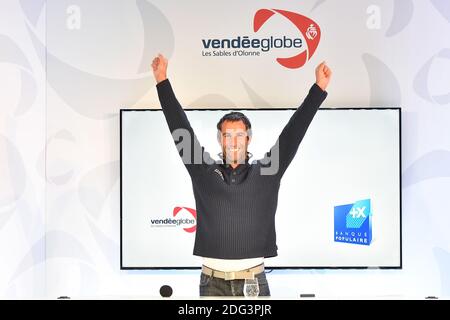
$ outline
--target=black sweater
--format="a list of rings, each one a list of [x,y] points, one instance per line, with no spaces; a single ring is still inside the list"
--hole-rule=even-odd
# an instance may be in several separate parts
[[[197,218],[197,229],[195,238],[194,255],[205,257],[228,259],[239,259],[259,257],[271,257],[277,255],[275,224],[275,219],[280,181],[286,169],[294,157],[311,121],[327,95],[317,84],[313,85],[304,101],[296,111],[282,131],[277,141],[263,159],[240,165],[233,170],[229,165],[222,164],[222,161],[214,161],[200,144],[196,138],[184,111],[175,96],[170,83],[168,79],[157,84],[157,89],[162,109],[171,132],[177,129],[186,129],[194,139],[190,139],[190,147],[192,151],[198,150],[196,159],[195,152],[183,154],[179,147],[183,141],[176,142],[184,163],[191,177],[196,204]],[[278,168],[274,174],[272,168]],[[279,157],[275,157],[278,150]]]

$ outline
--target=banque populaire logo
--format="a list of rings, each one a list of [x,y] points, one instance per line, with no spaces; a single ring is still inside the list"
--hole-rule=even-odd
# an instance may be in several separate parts
[[[173,218],[158,218],[150,219],[151,227],[182,227],[185,232],[190,233],[194,233],[196,230],[196,221],[197,217],[196,210],[188,207],[183,207],[175,206],[172,213]],[[176,217],[180,213],[184,213],[192,216],[192,218],[186,218]],[[183,227],[185,225],[188,225],[188,227]]]
[[[276,61],[285,68],[294,69],[302,67],[313,55],[317,48],[321,37],[321,30],[318,24],[310,18],[295,12],[276,9],[260,9],[255,14],[253,20],[253,30],[256,34],[266,22],[273,16],[278,14],[289,20],[298,30],[301,37],[291,38],[286,36],[278,37],[271,36],[266,38],[258,38],[245,35],[241,35],[231,38],[224,38],[220,39],[216,38],[202,39],[203,50],[202,51],[202,56],[209,57],[213,56],[215,57],[260,56],[272,50],[291,48],[298,48],[300,52],[294,56],[277,58]]]
[[[334,242],[342,242],[352,244],[364,245],[369,246],[372,241],[372,218],[371,199],[363,199],[350,204],[340,205],[334,207]]]

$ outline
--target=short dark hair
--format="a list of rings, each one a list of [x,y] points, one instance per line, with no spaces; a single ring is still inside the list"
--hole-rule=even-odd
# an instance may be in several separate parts
[[[234,122],[238,121],[242,121],[245,125],[247,131],[251,132],[251,124],[249,120],[243,113],[234,111],[224,115],[219,121],[217,124],[217,128],[220,132],[223,122],[228,121]]]

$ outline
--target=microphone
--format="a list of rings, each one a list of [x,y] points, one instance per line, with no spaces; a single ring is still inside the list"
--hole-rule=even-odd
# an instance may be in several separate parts
[[[173,292],[172,288],[168,285],[163,285],[162,287],[161,285],[160,291],[160,295],[165,298],[171,296]]]

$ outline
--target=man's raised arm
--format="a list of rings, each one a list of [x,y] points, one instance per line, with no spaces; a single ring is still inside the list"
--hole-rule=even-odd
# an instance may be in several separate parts
[[[269,153],[266,157],[265,161],[270,161],[271,170],[266,170],[267,174],[276,174],[282,176],[294,157],[303,138],[308,128],[318,109],[327,96],[326,89],[331,78],[332,72],[330,68],[323,62],[315,69],[316,81],[311,87],[307,96],[292,116],[287,124],[282,131],[275,145],[271,148]]]
[[[168,61],[163,55],[159,54],[152,62],[152,67],[154,76],[157,83],[156,85],[159,98],[163,112],[175,142],[180,155],[181,156],[186,167],[190,173],[200,164],[204,163],[204,160],[211,160],[208,155],[204,153],[204,151],[196,137],[183,108],[177,100],[167,76]]]

